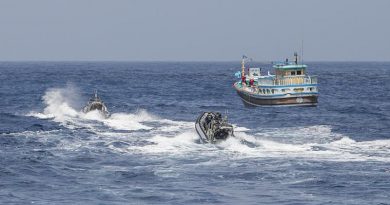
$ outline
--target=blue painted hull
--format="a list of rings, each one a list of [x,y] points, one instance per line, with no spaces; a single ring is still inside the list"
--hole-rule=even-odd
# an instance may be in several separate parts
[[[318,94],[310,94],[290,95],[284,95],[276,96],[278,95],[270,96],[258,95],[251,93],[248,92],[234,86],[238,94],[246,106],[316,106],[318,102]]]

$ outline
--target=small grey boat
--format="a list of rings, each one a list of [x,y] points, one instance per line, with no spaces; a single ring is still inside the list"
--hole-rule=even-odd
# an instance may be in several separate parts
[[[195,124],[195,128],[199,136],[201,141],[207,143],[215,143],[219,141],[224,140],[231,136],[234,136],[233,131],[233,126],[227,122],[227,118],[222,118],[221,114],[217,112],[203,112],[197,119]]]
[[[97,94],[97,91],[95,91],[94,97],[91,98],[88,103],[83,109],[82,111],[85,113],[87,113],[91,111],[98,110],[102,115],[104,118],[108,118],[110,114],[109,113],[105,104],[104,103]]]

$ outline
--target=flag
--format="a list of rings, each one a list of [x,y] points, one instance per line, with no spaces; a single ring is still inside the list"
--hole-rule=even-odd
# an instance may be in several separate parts
[[[234,77],[241,78],[241,73],[242,72],[238,71],[234,74],[236,76]]]

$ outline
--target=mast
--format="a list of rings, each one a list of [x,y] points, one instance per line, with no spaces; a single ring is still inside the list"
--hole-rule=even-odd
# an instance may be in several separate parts
[[[242,59],[241,63],[242,67],[241,66],[242,70],[241,75],[242,77],[245,76],[245,56],[243,56]]]
[[[296,66],[298,63],[298,56],[297,52],[294,52],[295,62]]]
[[[96,89],[95,92],[95,99],[98,98],[97,91]]]

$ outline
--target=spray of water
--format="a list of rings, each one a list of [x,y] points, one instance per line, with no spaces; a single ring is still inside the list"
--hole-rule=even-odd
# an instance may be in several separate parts
[[[51,119],[62,124],[70,129],[84,127],[92,130],[98,135],[105,137],[108,148],[123,153],[131,152],[176,157],[187,157],[202,156],[206,157],[265,158],[278,158],[283,157],[304,158],[316,160],[355,161],[369,160],[390,161],[390,140],[382,140],[357,142],[346,136],[332,132],[332,127],[323,125],[304,127],[264,129],[253,130],[235,125],[235,137],[217,144],[200,144],[198,137],[194,129],[194,122],[176,121],[160,118],[149,113],[145,110],[140,110],[134,113],[114,113],[107,119],[103,117],[96,111],[86,113],[80,112],[81,108],[75,108],[81,98],[77,89],[73,86],[67,86],[63,88],[48,89],[42,99],[45,105],[43,112],[33,112],[28,115],[44,119]],[[119,130],[123,131],[136,131],[141,133],[124,134],[115,132]],[[104,125],[103,131],[96,130],[96,127]],[[113,146],[119,141],[126,146]],[[140,146],[140,142],[147,142]]]

